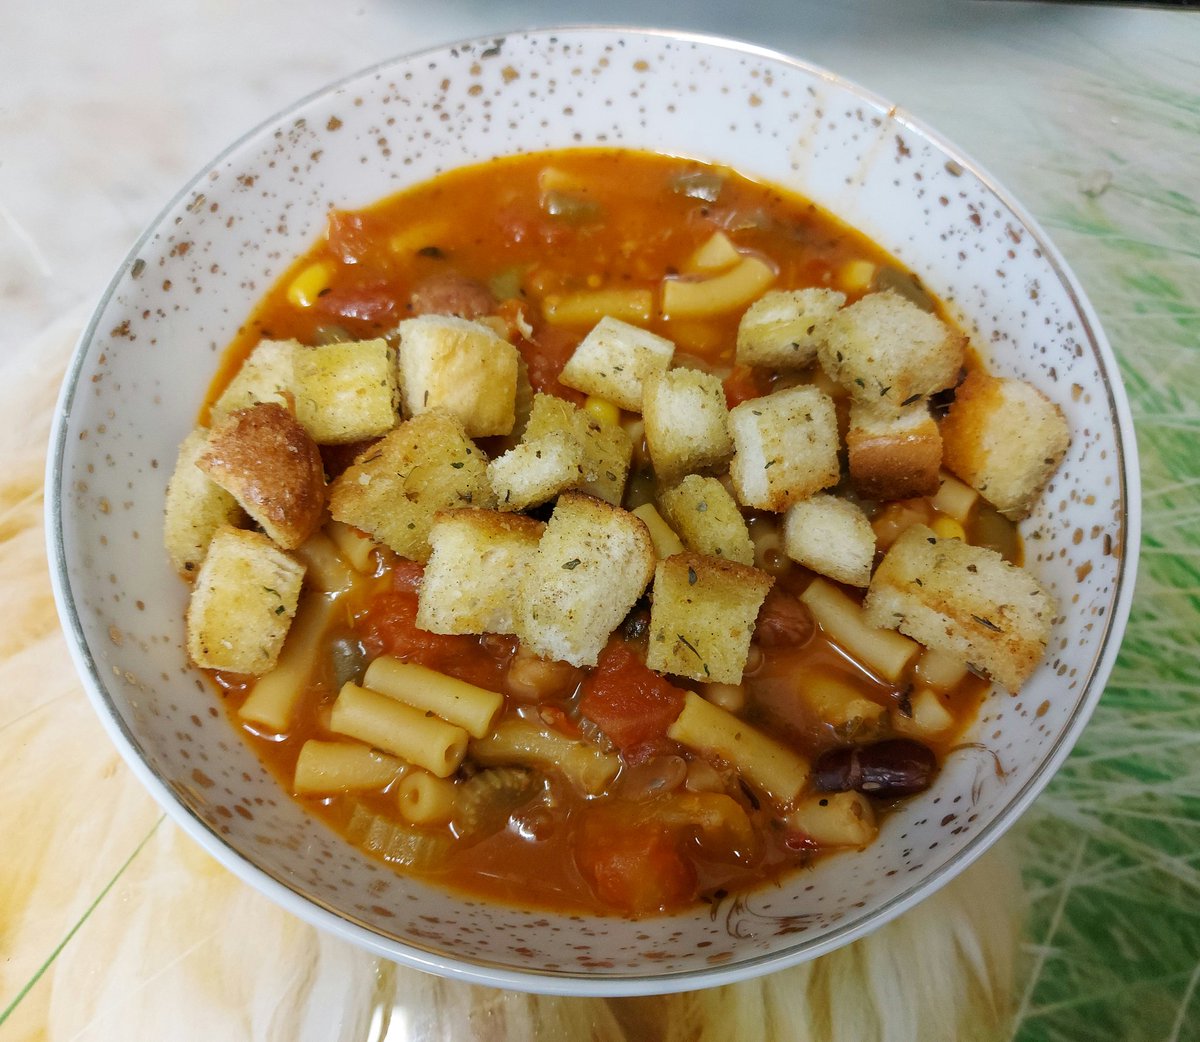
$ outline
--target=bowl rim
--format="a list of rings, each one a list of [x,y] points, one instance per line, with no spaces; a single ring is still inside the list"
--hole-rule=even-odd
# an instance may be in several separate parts
[[[141,232],[99,296],[76,343],[58,395],[45,468],[44,521],[52,591],[73,664],[106,732],[141,784],[183,831],[239,878],[300,919],[389,960],[468,983],[544,994],[612,997],[661,994],[724,985],[795,965],[837,949],[884,925],[951,880],[984,854],[1020,817],[1057,772],[1089,720],[1113,670],[1130,612],[1138,567],[1141,533],[1141,487],[1135,428],[1117,361],[1097,316],[1080,283],[1040,224],[995,177],[954,143],[924,121],[857,82],[800,57],[748,41],[718,34],[612,23],[581,22],[545,25],[480,34],[395,55],[355,70],[307,93],[249,128],[202,166],[160,209]],[[613,974],[510,968],[490,960],[434,951],[416,943],[385,938],[361,922],[292,887],[244,857],[183,803],[142,757],[138,742],[117,712],[86,639],[67,568],[63,502],[67,431],[85,359],[104,313],[144,246],[160,231],[165,220],[223,161],[264,132],[279,126],[312,103],[389,68],[511,37],[529,38],[571,34],[637,36],[686,43],[785,65],[836,85],[887,114],[969,171],[1031,234],[1068,295],[1082,325],[1082,336],[1099,364],[1115,428],[1119,490],[1123,508],[1115,589],[1086,688],[1062,733],[1027,782],[970,841],[937,870],[864,915],[834,927],[817,940],[720,966],[655,975]]]

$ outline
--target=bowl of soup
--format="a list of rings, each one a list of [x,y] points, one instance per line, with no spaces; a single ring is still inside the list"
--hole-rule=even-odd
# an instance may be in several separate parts
[[[732,41],[654,31],[564,27],[453,45],[369,68],[303,101],[237,141],[187,185],[132,248],[84,332],[66,380],[48,468],[48,529],[56,593],[76,664],[109,734],[141,780],[191,836],[238,875],[305,920],[390,959],[478,983],[555,993],[644,994],[716,985],[814,958],[885,923],[964,869],[1008,828],[1064,760],[1104,687],[1127,615],[1137,548],[1137,467],[1128,409],[1110,349],[1080,288],[1048,238],[999,185],[928,127],[857,86],[798,60]]]

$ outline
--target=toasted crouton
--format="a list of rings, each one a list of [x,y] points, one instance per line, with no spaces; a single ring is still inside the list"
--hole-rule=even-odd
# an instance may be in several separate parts
[[[526,516],[472,508],[437,513],[428,537],[432,550],[421,581],[416,626],[432,632],[453,634],[514,633],[519,586],[546,525]]]
[[[831,399],[816,387],[801,385],[742,402],[730,412],[730,425],[736,449],[729,471],[738,501],[743,505],[782,512],[793,502],[837,483],[840,475],[838,456],[839,439],[835,408]]]
[[[867,295],[840,311],[830,322],[826,339],[818,348],[819,357],[823,370],[859,401],[888,405],[897,408],[954,385],[960,375],[966,339],[933,315],[891,290]]]
[[[647,664],[651,669],[704,682],[741,683],[758,612],[775,579],[756,568],[699,554],[685,553],[658,562],[654,579]]]
[[[656,475],[660,481],[672,483],[687,473],[724,463],[732,453],[733,445],[728,426],[728,411],[723,384],[717,376],[697,370],[678,368],[661,373],[652,373],[644,381],[644,396],[642,406],[646,442]]]
[[[633,447],[629,434],[620,425],[602,422],[571,403],[554,395],[538,393],[534,397],[523,439],[532,441],[552,432],[564,432],[579,444],[583,454],[582,477],[575,489],[616,505],[621,502],[632,457]]]
[[[874,532],[864,511],[853,502],[825,493],[820,493],[792,505],[785,515],[783,530],[784,549],[789,557],[813,571],[848,585],[866,587],[870,579],[876,545]]]
[[[469,438],[509,434],[514,427],[519,355],[515,347],[481,324],[453,316],[429,314],[401,322],[397,328],[399,339],[398,363],[405,415],[412,417],[437,408],[458,418]]]
[[[946,466],[1013,521],[1024,519],[1031,512],[1038,495],[1065,454],[1070,442],[1070,431],[1062,410],[1032,385],[1022,380],[996,377],[974,368],[956,391],[955,400],[941,428]]]
[[[581,666],[593,666],[612,632],[643,593],[653,573],[656,558],[652,541],[643,522],[628,512],[574,491],[562,493],[523,580],[515,629],[524,644],[538,656]]]
[[[539,437],[524,441],[490,462],[487,468],[488,479],[495,494],[499,508],[506,511],[518,511],[547,502],[565,490],[578,486],[582,482],[584,456],[580,442],[567,431],[551,431]]]
[[[638,327],[611,317],[605,317],[598,322],[575,350],[560,374],[559,381],[565,386],[607,399],[629,411],[639,412],[642,407],[644,381],[651,373],[667,371],[675,347],[671,341]]]
[[[404,557],[424,563],[430,552],[428,536],[437,511],[466,506],[492,508],[496,500],[488,482],[485,459],[456,418],[441,412],[425,412],[403,423],[363,451],[354,462],[330,486],[330,511],[334,518],[363,531]]]
[[[1015,694],[1043,658],[1056,608],[1053,599],[1028,572],[1006,561],[998,552],[954,539],[939,539],[930,528],[917,524],[906,530],[885,555],[872,578],[864,605],[866,620],[874,625],[896,628],[930,648],[946,652],[970,663]]]
[[[212,428],[197,465],[218,485],[230,492],[255,522],[283,549],[295,549],[320,525],[325,505],[326,490],[323,465],[318,447],[289,411],[276,403],[266,402],[227,415]]]
[[[829,323],[845,303],[845,294],[824,288],[807,288],[793,291],[772,291],[765,294],[747,309],[740,322],[737,334],[735,359],[739,364],[784,369],[797,369],[807,367],[816,359],[818,347],[826,338]]]
[[[193,588],[186,619],[188,653],[198,667],[259,676],[274,667],[297,608],[305,567],[275,546],[265,535],[226,526],[215,532]]]
[[[665,517],[688,549],[696,553],[750,565],[754,563],[754,548],[746,522],[734,499],[718,478],[690,474],[675,486],[661,490],[657,501]]]
[[[890,406],[853,401],[850,407],[846,439],[849,473],[855,488],[865,498],[884,501],[932,495],[939,489],[943,447],[942,437],[925,400],[896,410]]]
[[[294,340],[281,341],[265,340],[257,344],[211,408],[210,415],[213,422],[235,411],[263,402],[274,402],[288,407],[294,399],[294,355],[304,347]]]
[[[298,349],[293,356],[294,388],[296,417],[318,444],[348,444],[381,436],[398,423],[398,392],[396,362],[393,350],[383,338],[364,341],[334,343]]]
[[[223,525],[238,526],[244,515],[235,498],[214,482],[195,465],[207,447],[208,429],[196,428],[185,438],[180,447],[175,468],[166,489],[164,519],[164,543],[173,565],[182,576],[194,577],[206,553],[214,532]]]

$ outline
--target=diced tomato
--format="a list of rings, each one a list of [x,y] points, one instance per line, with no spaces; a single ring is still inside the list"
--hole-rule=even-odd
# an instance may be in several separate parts
[[[390,572],[392,588],[395,592],[418,594],[423,576],[424,568],[420,563],[404,558],[398,558],[392,563]]]
[[[680,854],[678,840],[668,829],[652,822],[630,823],[620,821],[615,813],[592,814],[579,834],[575,852],[577,865],[602,904],[636,915],[669,911],[688,904],[695,898],[696,882],[695,868]]]
[[[621,639],[613,638],[601,654],[597,667],[582,685],[582,697],[579,704],[581,713],[596,724],[622,750],[634,748],[664,737],[668,728],[682,710],[686,693],[647,668],[632,648]]]
[[[559,396],[579,405],[586,399],[583,394],[559,383],[559,376],[578,343],[579,336],[551,326],[540,326],[534,334],[535,340],[521,340],[517,346],[527,366],[530,382],[535,391]]]
[[[759,382],[758,371],[751,367],[736,364],[724,382],[725,395],[728,407],[732,408],[744,401],[761,396],[766,392]]]

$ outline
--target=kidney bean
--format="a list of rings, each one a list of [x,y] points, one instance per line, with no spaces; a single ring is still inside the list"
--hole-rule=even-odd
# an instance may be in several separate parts
[[[781,590],[772,589],[768,594],[758,615],[755,633],[755,641],[765,647],[793,646],[802,645],[811,639],[815,630],[814,620],[808,607],[794,596]]]
[[[488,287],[476,280],[455,272],[445,272],[426,278],[413,289],[411,300],[411,311],[413,315],[436,314],[451,314],[467,319],[475,319],[491,313],[495,308],[496,302]]]
[[[936,760],[931,750],[918,742],[908,739],[891,739],[871,744],[836,748],[823,754],[814,764],[814,779],[818,789],[833,792],[855,790],[864,794],[888,798],[904,797],[923,791],[929,787],[936,771]]]

